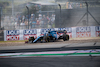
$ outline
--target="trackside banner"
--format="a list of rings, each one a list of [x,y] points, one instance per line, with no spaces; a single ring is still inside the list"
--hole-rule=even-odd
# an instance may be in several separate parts
[[[80,37],[78,38],[83,37],[91,37],[91,28],[89,27],[77,27],[76,30],[76,36],[77,38]]]
[[[6,33],[6,39],[7,41],[12,40],[19,40],[20,38],[19,34],[20,36],[20,31],[18,30],[7,30]]]
[[[100,26],[96,26],[95,29],[96,37],[100,36]]]
[[[37,38],[37,30],[35,29],[31,30],[23,30],[23,40],[28,40],[30,38],[28,37],[35,36],[33,37]]]
[[[58,28],[58,30],[63,30],[61,31],[66,30],[67,32],[67,33],[70,37],[71,39],[72,37],[72,28]],[[61,33],[60,33],[61,35],[63,34]]]
[[[76,38],[89,37],[96,37],[100,36],[100,26],[89,26],[87,27],[77,27],[63,28],[57,28],[43,29],[35,29],[21,30],[4,30],[4,41],[17,40],[27,40],[30,38],[28,37],[34,36],[36,38],[39,36],[43,35],[49,31],[50,29],[50,31],[63,30],[61,31],[67,30],[67,34],[71,37],[69,38]]]
[[[57,29],[52,28],[50,29],[42,29],[40,30],[40,34],[43,35],[49,31],[55,31]]]

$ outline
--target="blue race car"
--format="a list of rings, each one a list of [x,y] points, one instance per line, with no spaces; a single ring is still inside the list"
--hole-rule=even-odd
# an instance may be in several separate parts
[[[68,35],[66,30],[62,31],[48,31],[48,33],[46,33],[42,36],[40,36],[35,39],[34,37],[30,37],[28,41],[24,42],[27,43],[31,43],[42,42],[45,43],[43,42],[48,42],[52,41],[53,42],[59,39],[63,39],[63,41],[65,41],[69,40],[69,35]],[[61,34],[63,35],[60,35]]]

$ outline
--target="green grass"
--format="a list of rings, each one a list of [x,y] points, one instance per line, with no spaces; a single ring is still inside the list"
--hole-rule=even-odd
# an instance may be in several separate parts
[[[25,42],[27,40],[18,40],[16,41],[0,41],[0,43],[4,43],[11,42]]]
[[[83,39],[81,40],[88,39],[100,39],[100,37],[83,37],[81,38],[70,38],[70,40],[80,40]]]

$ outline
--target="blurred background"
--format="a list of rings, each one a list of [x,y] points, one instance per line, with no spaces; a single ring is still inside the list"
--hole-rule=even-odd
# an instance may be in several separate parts
[[[68,27],[85,26],[96,26],[100,25],[100,0],[0,0],[0,29],[5,30],[9,30],[26,29],[30,29],[47,28],[55,28]]]

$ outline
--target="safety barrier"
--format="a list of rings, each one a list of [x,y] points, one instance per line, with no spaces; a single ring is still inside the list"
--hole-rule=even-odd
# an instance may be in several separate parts
[[[39,36],[45,34],[43,33],[47,33],[50,29],[50,31],[57,30],[67,30],[68,35],[69,33],[70,38],[76,38],[89,37],[96,37],[100,36],[100,26],[89,26],[85,27],[71,27],[67,28],[69,27],[63,28],[57,28],[43,29],[34,29],[20,30],[4,30],[4,41],[15,40],[27,40],[30,36],[34,36],[35,38]]]
[[[0,30],[0,41],[3,41],[4,39],[4,34],[3,30]]]

